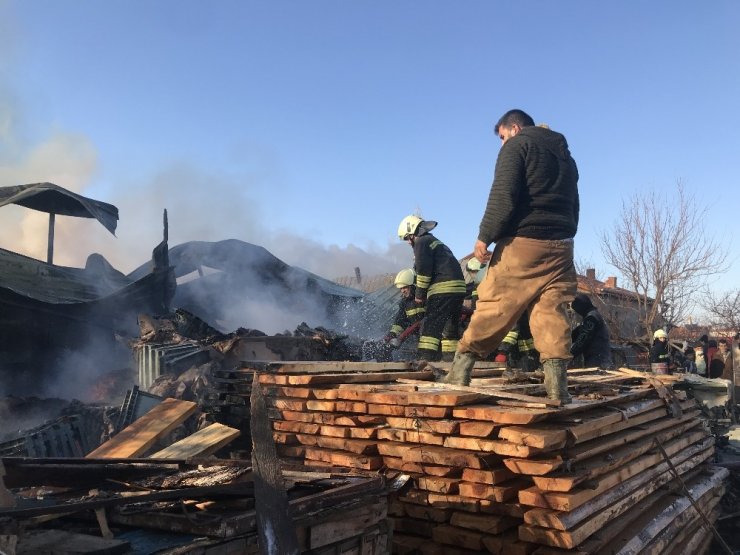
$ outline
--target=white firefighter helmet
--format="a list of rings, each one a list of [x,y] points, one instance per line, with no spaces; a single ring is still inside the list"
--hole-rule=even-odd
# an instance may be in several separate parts
[[[414,284],[416,276],[415,270],[409,268],[400,271],[396,276],[394,281],[394,285],[398,288],[408,287]]]
[[[667,338],[668,336],[666,332],[662,329],[658,329],[654,332],[653,337],[654,339],[663,338]]]
[[[409,237],[415,235],[416,232],[419,225],[423,220],[418,216],[412,215],[407,216],[400,222],[398,230],[398,235],[401,240],[405,240]]]

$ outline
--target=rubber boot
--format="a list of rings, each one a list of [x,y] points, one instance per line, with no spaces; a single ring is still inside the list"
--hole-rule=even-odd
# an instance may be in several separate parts
[[[550,359],[543,361],[544,383],[548,399],[560,400],[562,404],[568,404],[572,402],[572,398],[568,392],[567,381],[566,360],[558,359]]]
[[[462,352],[456,351],[454,357],[450,371],[442,381],[444,383],[466,386],[470,384],[472,371],[474,365],[478,358],[473,352]]]

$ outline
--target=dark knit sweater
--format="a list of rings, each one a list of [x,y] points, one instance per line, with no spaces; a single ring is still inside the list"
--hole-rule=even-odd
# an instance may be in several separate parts
[[[502,146],[497,159],[494,178],[485,212],[480,225],[479,239],[488,245],[506,237],[525,237],[537,239],[564,239],[574,237],[577,230],[579,211],[579,200],[577,187],[578,173],[576,164],[571,156],[564,136],[548,129],[533,126],[524,128]]]

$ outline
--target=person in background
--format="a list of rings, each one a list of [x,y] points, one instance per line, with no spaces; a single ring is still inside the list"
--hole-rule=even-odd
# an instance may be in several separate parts
[[[684,361],[682,371],[685,373],[693,374],[697,374],[696,355],[695,349],[690,346],[687,346],[684,351]]]
[[[659,329],[654,332],[653,336],[654,340],[651,349],[650,348],[649,360],[651,364],[664,364],[668,365],[670,362],[670,356],[667,333],[663,329]]]
[[[484,359],[498,348],[503,338],[525,312],[529,311],[529,320],[535,347],[541,356],[547,396],[564,404],[571,403],[567,382],[567,364],[570,359],[570,329],[566,308],[576,295],[576,274],[573,259],[573,239],[577,231],[579,215],[578,171],[564,135],[535,125],[533,118],[521,110],[510,110],[501,117],[494,128],[503,143],[496,162],[495,175],[474,248],[475,257],[482,262],[489,262],[488,272],[478,289],[478,301],[470,323],[461,340],[450,371],[445,379],[447,383],[469,385],[474,361]],[[487,248],[494,243],[493,254]]]
[[[571,354],[576,357],[582,354],[584,367],[598,367],[604,369],[614,369],[610,342],[609,329],[603,317],[593,304],[589,296],[579,292],[571,304],[571,308],[582,318],[582,322],[572,331],[572,339]]]
[[[447,246],[429,232],[437,226],[436,221],[427,221],[415,215],[404,217],[399,225],[398,236],[412,246],[414,254],[414,267],[416,274],[415,287],[415,301],[418,306],[426,308],[426,314],[419,339],[418,350],[419,358],[431,362],[442,360],[451,361],[458,344],[461,313],[466,292],[466,285],[460,263]]]
[[[722,338],[718,342],[718,349],[714,354],[710,362],[710,378],[719,378],[734,381],[734,377],[732,353],[730,352],[727,339]]]
[[[696,368],[696,373],[700,376],[707,377],[708,365],[704,349],[705,347],[703,343],[699,342],[694,347],[694,361]]]

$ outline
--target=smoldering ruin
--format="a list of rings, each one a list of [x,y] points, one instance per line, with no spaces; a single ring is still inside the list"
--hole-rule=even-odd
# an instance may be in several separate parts
[[[620,369],[570,368],[568,387],[576,400],[566,407],[548,398],[536,373],[522,373],[513,360],[476,362],[470,387],[437,383],[450,364],[417,361],[411,348],[386,349],[378,340],[390,328],[400,295],[391,275],[363,277],[359,268],[348,278],[332,281],[280,260],[263,247],[234,239],[169,245],[167,211],[150,260],[125,275],[99,255],[91,253],[82,269],[53,264],[55,215],[94,218],[113,233],[119,215],[115,206],[81,196],[49,183],[0,188],[0,207],[11,203],[49,214],[48,256],[45,262],[0,249],[0,371],[0,553],[308,553],[317,554],[640,553],[723,552],[732,536],[737,460],[734,391],[725,381],[649,372],[642,352],[626,342],[613,347]],[[613,282],[603,296],[630,300]],[[593,287],[594,276],[588,274],[578,285]]]

